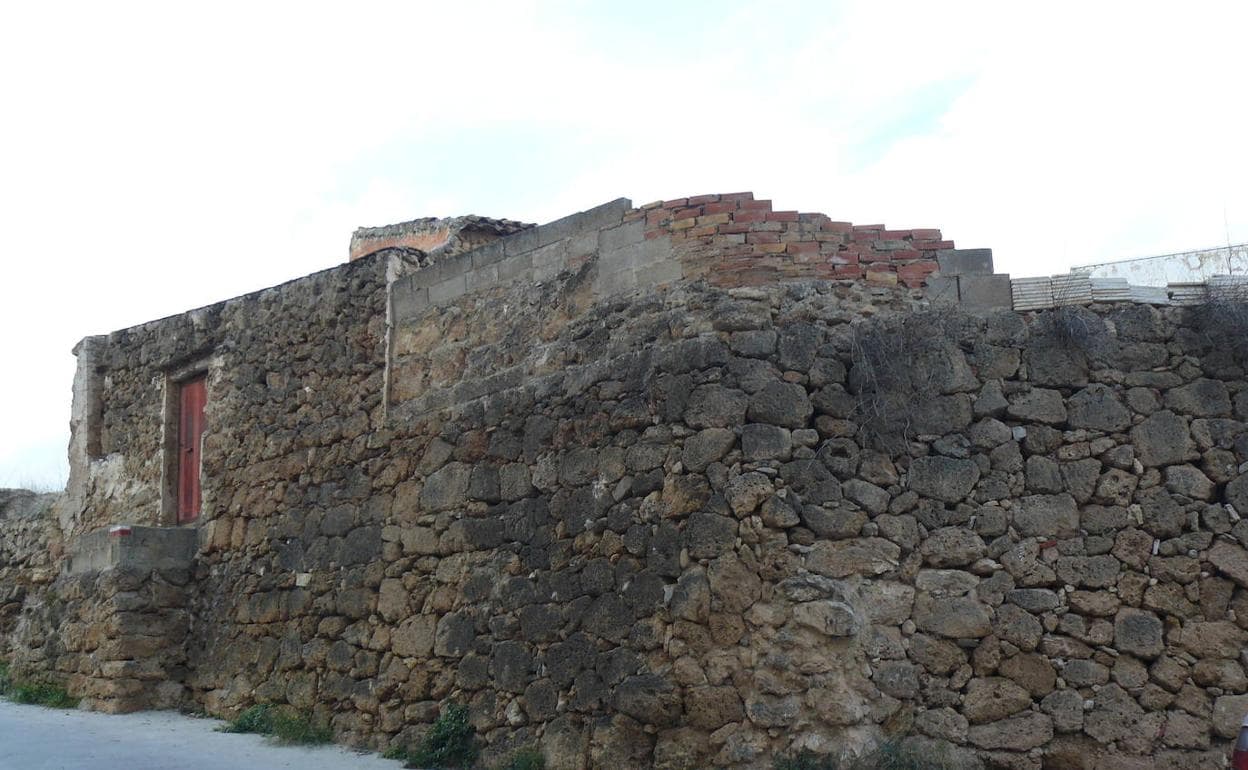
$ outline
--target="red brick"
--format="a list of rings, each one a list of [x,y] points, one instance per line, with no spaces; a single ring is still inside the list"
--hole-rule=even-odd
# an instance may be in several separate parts
[[[758,252],[765,254],[776,254],[785,252],[787,245],[782,243],[759,243],[754,245]]]
[[[774,211],[767,214],[767,221],[784,222],[794,222],[798,221],[798,212],[794,211]]]
[[[674,230],[682,230],[691,228],[696,226],[696,219],[691,217],[675,220],[671,224],[671,228]]]
[[[671,220],[671,212],[667,210],[659,209],[648,212],[646,221],[648,226],[656,226]]]
[[[942,240],[942,235],[940,229],[915,229],[911,231],[912,237],[916,240],[929,240],[938,241]]]
[[[639,207],[642,210],[648,210],[656,208],[662,207],[664,201],[658,200],[643,205]]]
[[[847,265],[837,267],[831,271],[831,276],[835,278],[861,278],[863,274],[862,268],[856,266]]]
[[[880,234],[880,238],[884,240],[902,240],[910,238],[912,231],[908,230],[893,230],[883,229]]]
[[[705,215],[698,217],[698,225],[714,225],[727,224],[732,221],[731,215],[725,212],[715,214]]]
[[[747,243],[780,243],[780,235],[777,233],[761,232],[752,232],[748,234],[746,239]]]
[[[880,231],[886,229],[886,226],[882,224],[872,224],[868,225],[853,225],[853,231],[855,232],[871,230],[872,231]]]
[[[836,233],[852,233],[853,229],[853,225],[849,222],[829,221],[822,225],[823,230]]]
[[[703,206],[703,214],[710,215],[727,212],[733,212],[737,210],[738,206],[737,201],[728,201],[724,202],[710,203]]]
[[[693,196],[687,199],[690,206],[698,205],[706,203],[717,202],[721,200],[721,196],[718,194],[705,195]]]
[[[665,236],[671,234],[665,229],[647,229],[645,232],[645,239],[649,240]]]
[[[735,223],[719,225],[718,232],[722,234],[733,234],[748,233],[752,229],[748,223]]]
[[[883,263],[887,263],[891,261],[891,254],[886,252],[869,251],[860,254],[860,262]]]
[[[739,223],[764,222],[767,218],[768,212],[760,210],[742,210],[735,213],[733,218],[734,222]]]
[[[753,201],[753,193],[748,191],[744,192],[740,192],[724,194],[720,196],[721,201],[727,202],[732,201],[734,202]]]
[[[682,208],[686,206],[688,202],[688,198],[682,198],[665,201],[661,206],[666,209],[673,209]]]
[[[860,243],[865,242],[869,243],[878,240],[877,236],[879,231],[875,230],[860,230],[855,226],[852,236],[852,241]]]
[[[786,252],[790,254],[817,254],[819,250],[819,244],[816,242],[811,242],[791,242],[787,244]]]
[[[711,236],[715,235],[717,231],[717,227],[715,224],[705,225],[700,225],[687,231],[688,237],[698,237]]]
[[[843,265],[859,265],[859,255],[855,254],[837,253],[839,254],[829,255],[827,260],[830,264]]]
[[[913,248],[923,250],[936,250],[951,249],[955,248],[953,241],[914,240],[911,244]]]
[[[702,208],[699,206],[693,206],[673,211],[672,217],[674,220],[683,219],[691,217],[696,217],[702,215]]]
[[[920,251],[912,249],[899,249],[891,251],[892,260],[905,260],[918,259],[923,256]]]
[[[762,200],[744,200],[740,202],[740,208],[743,210],[771,210],[772,206],[772,201],[768,199]]]

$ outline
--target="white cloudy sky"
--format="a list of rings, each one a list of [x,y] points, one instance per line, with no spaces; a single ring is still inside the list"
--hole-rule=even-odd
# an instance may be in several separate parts
[[[903,227],[940,227],[963,247],[992,246],[999,270],[1021,275],[1063,272],[1073,264],[1205,247],[1248,239],[1248,100],[1243,99],[1248,2],[1132,2],[714,2],[276,3],[137,3],[6,3],[0,11],[0,340],[0,486],[63,481],[74,342],[82,338],[263,287],[340,262],[353,228],[422,216],[476,213],[542,222],[622,195],[640,202],[707,192],[751,190],[781,206]]]

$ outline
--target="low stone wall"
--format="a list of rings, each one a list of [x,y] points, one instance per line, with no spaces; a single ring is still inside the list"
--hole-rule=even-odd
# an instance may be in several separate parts
[[[187,662],[186,635],[189,622],[186,607],[197,533],[190,529],[113,527],[78,538],[55,580],[36,598],[27,599],[22,625],[12,634],[16,646],[11,668],[15,679],[53,679],[93,709],[116,713],[155,708],[177,708],[187,705],[184,683]]]
[[[55,578],[61,547],[52,512],[59,496],[55,494],[43,494],[21,489],[0,489],[0,659],[10,655],[10,641],[16,628],[21,608],[27,597],[39,592]]]

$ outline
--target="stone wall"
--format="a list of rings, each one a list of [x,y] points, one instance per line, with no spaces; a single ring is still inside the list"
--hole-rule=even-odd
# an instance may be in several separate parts
[[[185,589],[183,700],[226,715],[256,702],[288,702],[330,722],[342,742],[379,747],[413,741],[448,700],[467,703],[492,752],[538,743],[553,767],[768,767],[774,754],[805,747],[821,753],[899,733],[954,753],[965,768],[1218,767],[1248,705],[1248,682],[1240,652],[1248,641],[1248,507],[1246,351],[1196,310],[1124,304],[976,316],[930,304],[920,288],[786,271],[809,247],[758,250],[765,270],[712,281],[699,260],[739,223],[680,218],[619,202],[510,237],[413,272],[382,254],[248,297],[117,333],[97,345],[101,436],[78,490],[75,532],[121,522],[161,524],[165,387],[190,366],[209,371],[204,517]],[[765,232],[853,249],[853,228],[839,241],[819,241],[832,223],[776,218]],[[81,673],[81,651],[51,649],[42,666]],[[731,272],[735,255],[714,255]]]
[[[6,658],[23,603],[32,595],[36,595],[55,577],[61,545],[51,512],[58,498],[57,494],[42,494],[20,489],[0,489],[0,658]]]
[[[16,651],[11,673],[19,680],[52,680],[58,682],[90,708],[114,713],[154,708],[172,709],[189,705],[183,683],[186,676],[187,593],[197,534],[189,529],[116,526],[77,539],[58,576],[38,597],[27,601],[21,625],[13,632]]]

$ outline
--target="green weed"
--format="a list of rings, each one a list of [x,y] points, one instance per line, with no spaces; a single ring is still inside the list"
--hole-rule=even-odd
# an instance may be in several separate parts
[[[474,729],[469,720],[469,709],[464,705],[453,704],[444,709],[418,747],[407,754],[407,767],[422,768],[470,768],[481,752]]]
[[[498,770],[545,770],[545,759],[541,752],[535,748],[529,747],[520,749],[513,753],[504,764],[499,766]]]
[[[280,742],[296,744],[319,744],[332,742],[332,731],[328,726],[315,724],[308,716],[287,706],[278,706],[267,704],[257,704],[245,710],[233,721],[221,728],[221,732],[238,733],[254,733],[273,737]]]
[[[6,694],[15,702],[25,704],[32,704],[41,705],[53,708],[73,708],[78,705],[79,699],[69,695],[64,688],[49,682],[37,682],[35,683],[12,683],[8,686]]]

